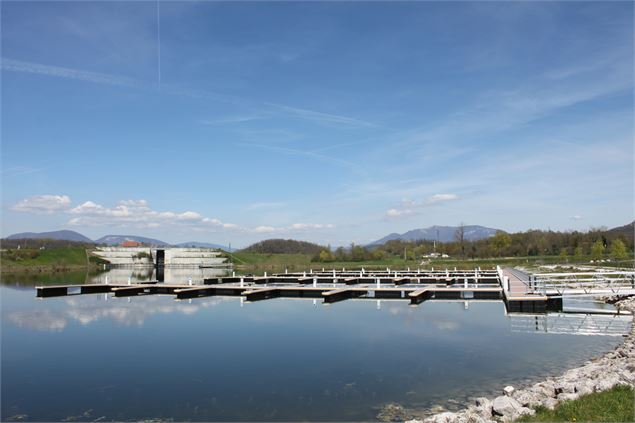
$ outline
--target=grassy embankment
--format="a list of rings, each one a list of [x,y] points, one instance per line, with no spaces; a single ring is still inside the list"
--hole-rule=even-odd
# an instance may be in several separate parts
[[[13,249],[0,252],[0,268],[3,273],[24,272],[54,272],[87,269],[98,264],[98,259],[88,254],[86,248],[72,247],[67,248],[33,249]]]
[[[537,408],[535,416],[525,416],[515,421],[518,422],[631,422],[635,421],[634,401],[635,401],[635,392],[632,387],[624,386],[616,386],[610,390],[602,392],[594,393],[582,396],[576,400],[572,401],[566,401],[558,405],[553,411],[542,407]]]
[[[382,269],[387,268],[404,269],[410,267],[410,269],[435,267],[440,269],[449,268],[492,268],[497,265],[506,266],[532,266],[544,264],[559,264],[565,266],[571,265],[575,263],[562,263],[562,259],[557,256],[538,256],[505,258],[467,259],[463,260],[457,259],[436,259],[424,264],[419,260],[405,260],[399,257],[391,257],[381,260],[368,261],[324,262],[313,262],[311,254],[268,254],[244,252],[237,252],[227,255],[234,264],[237,270],[269,271],[284,271],[285,268],[291,271],[298,271],[310,269],[339,269],[343,268],[352,269]],[[580,264],[589,265],[588,261]],[[603,267],[609,263],[602,263]],[[632,261],[627,264],[632,265]]]

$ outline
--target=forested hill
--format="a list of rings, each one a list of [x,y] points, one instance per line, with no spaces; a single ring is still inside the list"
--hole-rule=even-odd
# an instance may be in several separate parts
[[[288,240],[280,239],[269,239],[254,244],[242,250],[244,252],[248,252],[266,254],[310,254],[312,255],[319,254],[324,247],[310,242],[287,239]]]
[[[635,221],[623,226],[613,228],[608,231],[609,234],[616,235],[620,236],[620,235],[625,237],[633,243],[633,240],[635,236]]]

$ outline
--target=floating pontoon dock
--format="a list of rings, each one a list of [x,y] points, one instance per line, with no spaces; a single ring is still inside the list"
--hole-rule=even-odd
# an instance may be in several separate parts
[[[419,269],[370,271],[362,270],[327,270],[289,273],[289,272],[258,276],[248,275],[239,276],[234,273],[230,276],[205,279],[203,284],[172,284],[154,281],[139,283],[103,283],[97,284],[41,286],[36,287],[38,298],[100,293],[111,293],[118,298],[142,295],[173,295],[177,299],[186,299],[215,296],[227,296],[242,297],[247,301],[256,301],[274,298],[321,298],[325,304],[354,298],[367,299],[388,299],[405,300],[415,305],[427,300],[442,299],[469,300],[503,300],[509,313],[543,313],[562,309],[562,295],[554,295],[546,290],[544,281],[513,268],[486,270],[477,269],[469,270],[425,270]]]

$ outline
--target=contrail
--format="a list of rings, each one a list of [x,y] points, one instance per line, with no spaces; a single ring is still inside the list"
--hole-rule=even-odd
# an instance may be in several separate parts
[[[160,35],[160,2],[161,1],[157,0],[157,42],[158,64],[158,81],[159,87],[161,84],[161,56]]]

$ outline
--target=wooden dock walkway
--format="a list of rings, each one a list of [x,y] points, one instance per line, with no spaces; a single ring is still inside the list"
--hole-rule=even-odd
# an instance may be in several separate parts
[[[543,313],[554,306],[562,308],[562,302],[555,304],[545,295],[535,293],[531,288],[529,275],[517,269],[511,268],[502,269],[503,280],[501,281],[506,304],[508,312],[538,312]]]

